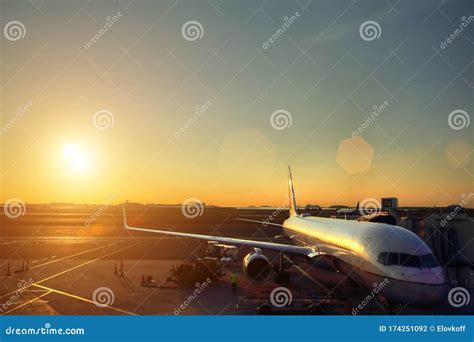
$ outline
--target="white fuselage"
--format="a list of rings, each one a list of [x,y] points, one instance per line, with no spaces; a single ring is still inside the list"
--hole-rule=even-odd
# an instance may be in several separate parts
[[[372,289],[381,282],[385,283],[380,293],[389,300],[424,304],[442,301],[445,297],[447,288],[443,269],[437,264],[428,246],[415,234],[401,227],[387,224],[315,217],[290,216],[283,224],[284,233],[289,236],[294,235],[294,241],[301,245],[313,247],[323,254],[333,259],[340,271],[368,289]],[[387,255],[396,261],[387,260]]]

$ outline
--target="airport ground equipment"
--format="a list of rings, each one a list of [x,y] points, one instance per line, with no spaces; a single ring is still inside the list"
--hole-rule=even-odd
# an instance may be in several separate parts
[[[184,288],[194,287],[196,283],[201,283],[210,279],[213,281],[217,281],[220,277],[224,275],[222,268],[224,267],[219,259],[206,257],[207,258],[199,258],[195,261],[191,263],[182,263],[177,265],[173,265],[167,280],[177,283],[180,286]]]
[[[202,257],[207,257],[216,258],[220,259],[221,262],[225,264],[231,264],[236,262],[237,258],[238,250],[236,246],[232,245],[225,244],[219,243],[215,241],[206,241],[206,243],[203,243],[203,247]]]
[[[158,287],[158,285],[151,275],[146,275],[148,276],[142,275],[142,279],[141,284],[142,287],[150,287],[154,288]]]
[[[292,288],[293,295],[288,304],[283,306],[277,304],[272,301],[271,295],[271,291],[260,291],[251,296],[240,296],[236,308],[239,310],[251,310],[260,315],[305,315],[342,314],[350,314],[351,308],[348,298],[324,295],[314,292],[304,292],[296,291]]]

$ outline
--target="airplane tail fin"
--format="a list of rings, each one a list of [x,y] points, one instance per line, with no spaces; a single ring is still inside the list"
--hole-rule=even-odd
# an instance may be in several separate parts
[[[296,202],[293,184],[292,176],[290,167],[288,167],[289,177],[289,185],[288,183],[289,189],[289,212],[290,216],[296,216],[298,215]]]

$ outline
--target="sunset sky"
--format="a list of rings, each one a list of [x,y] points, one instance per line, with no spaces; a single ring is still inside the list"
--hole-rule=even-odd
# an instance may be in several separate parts
[[[473,64],[474,22],[472,1],[400,1],[397,5],[382,1],[149,1],[44,1],[0,1],[1,32],[0,49],[1,90],[0,125],[0,202],[16,197],[30,203],[64,202],[95,203],[131,201],[178,204],[191,197],[215,205],[279,205],[285,202],[287,189],[287,166],[291,164],[299,204],[352,205],[365,198],[398,197],[401,206],[455,204],[474,189],[473,174],[474,123],[470,123],[474,107],[474,68]],[[376,37],[367,37],[359,28],[368,21],[375,22]],[[6,29],[12,21],[19,22],[20,38]],[[442,44],[461,26],[451,42]],[[186,23],[193,26],[186,32]]]

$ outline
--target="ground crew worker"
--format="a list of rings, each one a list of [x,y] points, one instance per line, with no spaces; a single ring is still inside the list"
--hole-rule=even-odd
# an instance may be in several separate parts
[[[232,286],[232,290],[235,294],[237,287],[237,275],[235,271],[234,270],[230,276],[230,281]]]

